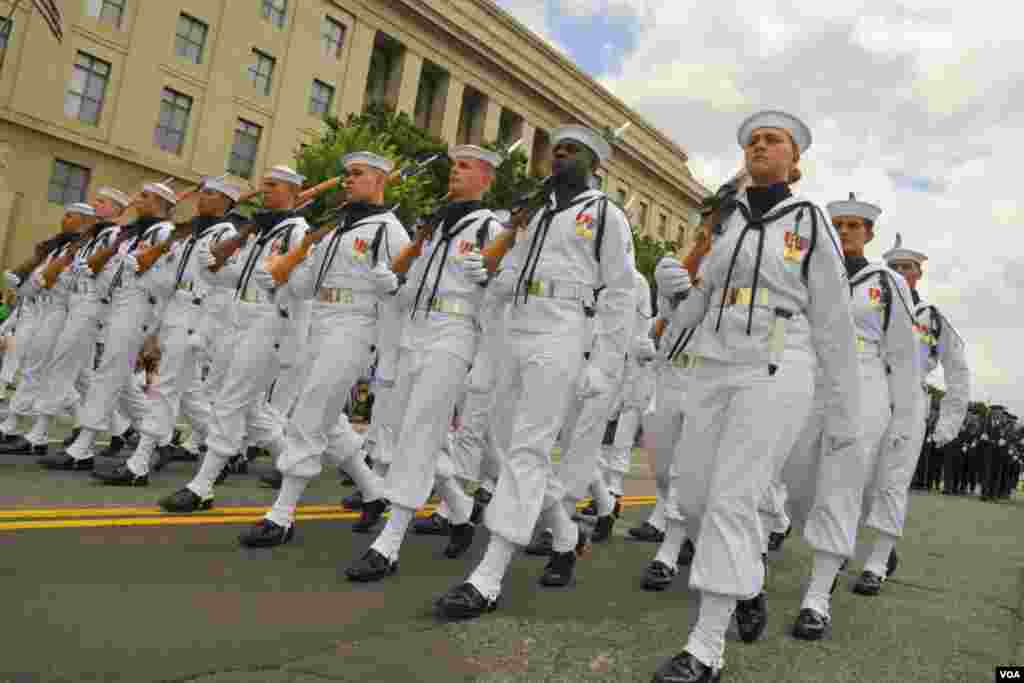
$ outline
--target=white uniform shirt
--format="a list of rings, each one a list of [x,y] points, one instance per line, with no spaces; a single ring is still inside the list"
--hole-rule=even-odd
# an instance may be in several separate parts
[[[503,228],[489,209],[479,209],[468,214],[451,228],[452,237],[447,242],[441,238],[447,226],[439,225],[410,270],[401,295],[406,320],[402,327],[401,348],[422,350],[443,350],[456,356],[472,364],[481,327],[478,315],[482,313],[482,304],[486,289],[465,277],[462,264],[466,256],[493,240]],[[439,306],[442,310],[425,311],[433,293],[435,306]],[[444,312],[445,307],[453,305],[461,310],[453,313]],[[446,252],[440,252],[443,244]]]
[[[759,270],[755,267],[761,230],[749,229],[740,247],[740,237],[747,223],[743,210],[750,211],[745,194],[738,199],[742,206],[732,215],[701,265],[700,280],[676,310],[676,324],[681,327],[701,326],[691,350],[694,354],[728,363],[772,365],[781,359],[771,350],[770,335],[776,323],[776,308],[786,309],[794,317],[784,322],[786,358],[794,358],[800,353],[813,363],[816,355],[822,366],[826,407],[826,432],[839,439],[855,439],[859,432],[859,380],[849,288],[834,229],[819,208],[794,195],[777,204],[763,218],[763,249]],[[730,289],[746,290],[747,301],[731,302]],[[758,274],[757,293],[753,293],[755,270]],[[750,306],[750,298],[756,297],[756,305]]]
[[[903,278],[881,264],[869,264],[855,274],[850,282],[853,314],[858,338],[858,352],[863,362],[875,358],[883,359],[889,371],[888,380],[893,411],[890,433],[909,437],[914,431],[915,403],[918,399],[920,378],[917,356],[917,342],[913,327],[911,294]],[[888,309],[888,325],[886,330],[886,319]]]
[[[634,279],[632,235],[625,214],[600,191],[588,190],[575,197],[568,206],[556,211],[554,195],[547,206],[533,217],[524,234],[520,234],[515,245],[504,258],[495,284],[504,295],[515,295],[506,320],[505,331],[562,335],[577,335],[584,316],[582,304],[590,301],[592,290],[605,286],[595,308],[601,321],[597,346],[602,351],[590,359],[608,375],[615,377],[622,367],[631,333]],[[528,295],[528,280],[532,277],[533,281],[562,283],[579,289],[579,297],[574,300]],[[531,248],[543,224],[551,221],[539,257]],[[595,242],[598,236],[602,204],[606,207],[604,213],[605,223],[599,262],[595,255]]]
[[[966,358],[965,342],[949,322],[934,306],[922,301],[914,308],[915,326],[919,343],[919,353],[922,381],[942,362],[946,386],[946,391],[940,406],[940,415],[935,431],[951,439],[957,435],[966,415],[970,396],[970,373]],[[938,338],[933,337],[934,327],[940,327]],[[942,319],[940,324],[935,319],[935,315]]]

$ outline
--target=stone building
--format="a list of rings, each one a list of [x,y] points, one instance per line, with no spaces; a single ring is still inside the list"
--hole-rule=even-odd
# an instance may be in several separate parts
[[[672,239],[692,231],[699,199],[708,192],[688,172],[686,152],[489,0],[63,0],[64,41],[57,43],[29,2],[19,3],[9,35],[0,40],[0,256],[4,266],[24,258],[38,239],[55,231],[64,204],[83,199],[102,184],[113,184],[131,193],[147,180],[174,177],[179,188],[203,176],[229,172],[241,179],[257,179],[265,167],[293,159],[295,149],[321,128],[324,114],[346,115],[382,101],[410,114],[418,124],[450,143],[524,139],[534,173],[543,174],[550,145],[547,131],[570,120],[598,127],[633,124],[602,176],[606,191],[620,201],[635,194],[633,219],[646,234]],[[0,0],[3,17],[10,13],[10,0]],[[181,206],[179,217],[190,216],[191,206]]]

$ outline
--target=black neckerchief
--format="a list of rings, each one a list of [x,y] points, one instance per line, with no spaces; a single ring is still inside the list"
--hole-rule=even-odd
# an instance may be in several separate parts
[[[126,225],[124,228],[125,241],[132,239],[133,243],[130,249],[133,249],[137,244],[143,233],[151,227],[165,220],[164,218],[149,216],[140,216],[134,221]]]
[[[747,196],[748,202],[752,215],[756,220],[766,215],[773,207],[792,196],[788,185],[784,183],[778,183],[765,187],[749,187],[747,190]]]
[[[259,230],[258,237],[262,238],[272,229],[282,222],[295,215],[294,209],[275,209],[273,210],[264,210],[254,213],[250,220],[250,222],[258,226]]]
[[[471,199],[471,201],[454,202],[441,209],[441,232],[436,247],[432,250],[428,260],[413,303],[411,317],[415,318],[425,285],[429,276],[432,265],[436,256],[440,252],[440,262],[432,288],[426,304],[426,308],[428,312],[434,302],[446,262],[451,241],[465,227],[462,223],[467,216],[483,208],[482,202]]]
[[[347,204],[340,220],[327,246],[324,259],[319,270],[314,287],[314,297],[319,291],[322,283],[334,261],[341,237],[355,228],[362,221],[377,215],[389,213],[389,210],[382,205],[363,201],[355,201]]]
[[[518,280],[515,288],[513,301],[517,302],[519,294],[525,282],[527,287],[523,297],[524,304],[528,299],[529,293],[529,283],[533,280],[550,226],[555,215],[590,198],[580,199],[580,195],[591,191],[589,187],[584,186],[581,191],[570,197],[566,196],[564,203],[556,197],[556,203],[554,207],[548,205],[543,209],[537,227],[534,231],[525,261],[520,271]]]
[[[920,296],[916,289],[911,289],[911,295],[915,306],[920,304],[921,300]]]
[[[860,255],[861,256],[845,256],[844,260],[848,278],[852,280],[856,274],[869,264],[868,260],[864,256]]]
[[[190,258],[198,242],[206,233],[210,228],[216,225],[227,221],[226,216],[210,216],[196,215],[191,221],[192,232],[186,243],[177,268],[174,286],[176,290],[183,277]]]

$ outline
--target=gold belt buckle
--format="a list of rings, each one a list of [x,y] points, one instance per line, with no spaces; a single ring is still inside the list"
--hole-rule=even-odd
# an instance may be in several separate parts
[[[731,288],[727,291],[726,300],[726,305],[730,306],[735,305],[745,306],[750,305],[753,299],[752,288]],[[767,305],[767,289],[761,289],[758,298],[758,305]]]
[[[356,302],[353,290],[344,288],[330,288],[328,289],[322,289],[319,294],[318,298],[321,302],[335,304],[341,304],[352,305]]]
[[[856,349],[858,353],[862,353],[866,352],[866,344],[865,340],[861,337],[857,337],[856,342]]]
[[[435,299],[432,303],[431,310],[442,313],[463,316],[468,315],[468,306],[462,301],[446,299]]]
[[[538,296],[545,297],[550,296],[550,292],[551,288],[549,284],[543,281],[535,280],[531,280],[528,285],[528,293],[532,296]]]
[[[194,290],[194,283],[190,281],[183,281],[178,284],[177,290],[191,292]]]
[[[696,367],[698,359],[697,357],[687,353],[681,353],[674,358],[672,362],[673,366],[680,369],[688,369]]]

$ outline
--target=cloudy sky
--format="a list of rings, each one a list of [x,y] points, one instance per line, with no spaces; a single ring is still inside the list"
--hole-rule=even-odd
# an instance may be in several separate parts
[[[991,0],[881,2],[788,0],[759,2],[672,0],[497,0],[498,4],[575,61],[583,69],[687,150],[692,173],[709,187],[716,187],[738,169],[743,156],[735,141],[735,128],[747,114],[766,107],[794,112],[812,127],[815,142],[800,164],[805,176],[798,191],[823,204],[855,192],[859,198],[879,204],[884,211],[866,255],[874,259],[891,246],[898,230],[906,245],[929,254],[920,293],[944,312],[967,341],[974,382],[972,399],[1003,403],[1024,417],[1024,235],[1024,209],[1020,178],[1024,170],[1024,36],[1008,11]]]

